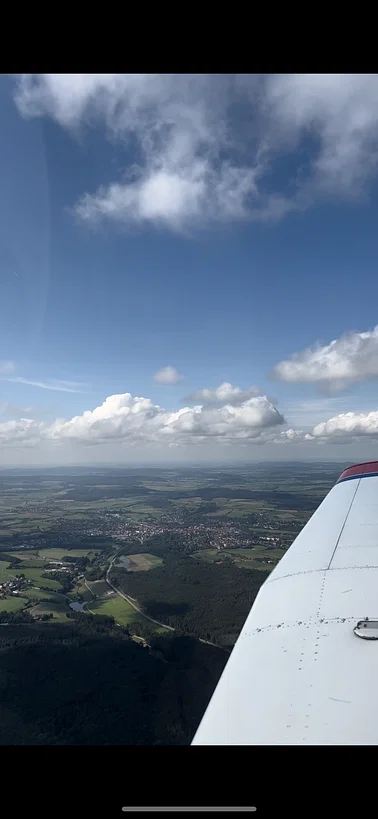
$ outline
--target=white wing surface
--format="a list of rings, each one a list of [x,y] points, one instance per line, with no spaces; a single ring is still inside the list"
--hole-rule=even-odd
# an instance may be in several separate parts
[[[261,588],[194,738],[192,745],[341,744],[378,744],[378,461],[351,467],[344,472]]]

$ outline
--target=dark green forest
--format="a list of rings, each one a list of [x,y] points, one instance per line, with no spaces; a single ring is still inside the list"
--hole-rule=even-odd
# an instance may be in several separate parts
[[[17,614],[3,616],[0,628],[0,745],[185,745],[190,743],[227,659],[226,653],[188,637],[166,637],[157,639],[155,652],[136,644],[129,637],[126,630],[116,627],[111,617],[71,614],[66,624],[48,623],[30,623],[28,616]]]
[[[122,568],[114,567],[111,574],[112,582],[119,588],[136,599],[148,615],[178,629],[180,633],[194,635],[227,646],[232,645],[241,629],[265,576],[263,572],[238,568],[230,562],[221,565],[199,562],[187,555],[167,553],[164,559],[164,565],[147,572],[128,572]]]

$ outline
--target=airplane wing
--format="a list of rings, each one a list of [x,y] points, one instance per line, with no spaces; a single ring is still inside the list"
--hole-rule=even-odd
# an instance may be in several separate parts
[[[196,745],[349,744],[378,745],[378,462],[369,462],[347,468],[260,589],[192,743]]]

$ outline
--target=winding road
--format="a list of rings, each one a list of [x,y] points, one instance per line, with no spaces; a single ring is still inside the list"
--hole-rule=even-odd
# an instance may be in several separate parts
[[[149,616],[138,607],[131,597],[125,594],[121,591],[111,582],[109,578],[112,567],[114,562],[118,555],[115,555],[110,564],[107,570],[105,579],[107,583],[111,588],[116,593],[133,607],[135,611],[148,620],[153,623],[164,628],[169,630],[174,631],[175,629],[167,624],[161,622],[154,619]]]
[[[115,586],[110,579],[110,574],[113,564],[118,556],[118,552],[111,561],[107,570],[105,578],[107,584],[117,595],[129,603],[136,612],[149,621],[161,627],[171,631],[175,631],[175,628],[169,625],[155,619],[146,614],[136,603],[133,599]],[[201,638],[198,638],[201,643],[210,645],[230,653],[230,652],[227,648]],[[88,585],[84,578],[84,582],[86,586],[94,597],[93,592]]]

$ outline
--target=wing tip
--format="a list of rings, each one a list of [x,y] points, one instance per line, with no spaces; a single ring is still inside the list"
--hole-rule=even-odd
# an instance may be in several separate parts
[[[338,479],[337,483],[348,479],[365,477],[370,475],[371,476],[378,475],[378,461],[369,461],[355,464],[343,470],[343,471]]]

